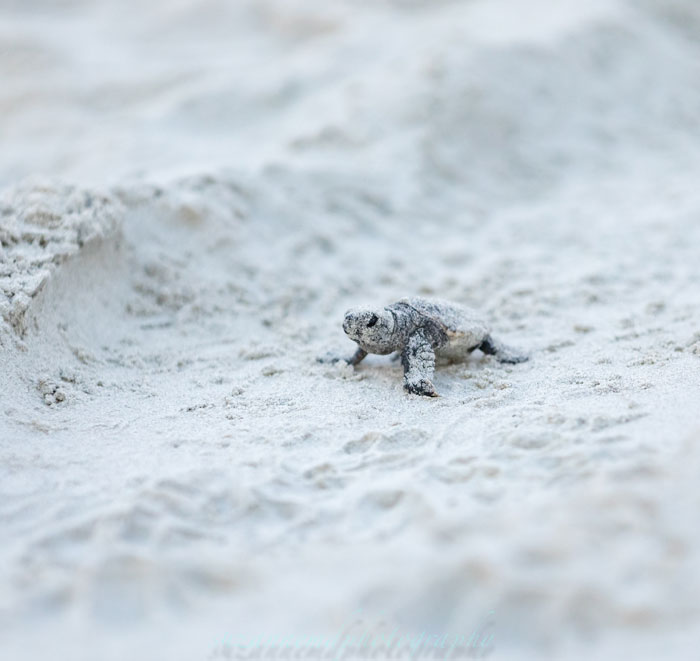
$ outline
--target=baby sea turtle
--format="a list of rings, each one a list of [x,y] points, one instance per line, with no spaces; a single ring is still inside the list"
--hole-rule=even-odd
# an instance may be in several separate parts
[[[438,299],[412,297],[402,299],[381,309],[361,307],[351,309],[345,314],[343,328],[348,337],[358,344],[358,348],[352,357],[345,359],[348,364],[355,366],[370,353],[384,355],[398,351],[404,368],[404,389],[410,393],[436,397],[437,393],[431,381],[436,362],[463,362],[473,350],[478,349],[504,363],[519,363],[527,360],[527,357],[491,338],[489,325],[478,313],[461,305]],[[341,359],[335,358],[331,363]]]

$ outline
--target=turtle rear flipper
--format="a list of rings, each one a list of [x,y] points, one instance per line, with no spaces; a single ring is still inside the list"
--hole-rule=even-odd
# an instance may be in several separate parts
[[[529,357],[495,340],[488,334],[477,348],[487,355],[493,355],[499,362],[511,364],[521,363],[527,361]]]

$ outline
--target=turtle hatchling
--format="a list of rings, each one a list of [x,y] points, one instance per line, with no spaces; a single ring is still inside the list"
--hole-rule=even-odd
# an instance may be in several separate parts
[[[502,344],[491,336],[489,325],[480,314],[461,305],[444,300],[411,297],[402,299],[381,309],[369,307],[359,307],[348,310],[344,317],[343,328],[348,337],[357,343],[358,348],[352,357],[345,359],[348,364],[355,366],[370,353],[384,355],[398,351],[404,370],[404,387],[407,392],[419,395],[434,397],[438,395],[431,381],[436,362],[458,362],[466,360],[470,353],[477,349],[488,355],[492,355],[500,362],[513,364],[527,361],[526,356]],[[333,358],[330,362],[337,362],[340,358]]]

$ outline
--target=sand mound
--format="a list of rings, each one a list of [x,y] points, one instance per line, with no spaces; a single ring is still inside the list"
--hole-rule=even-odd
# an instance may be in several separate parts
[[[57,268],[82,250],[106,239],[113,239],[118,235],[124,210],[118,200],[107,195],[67,185],[26,182],[3,192],[0,198],[0,257],[2,261],[0,311],[3,320],[21,339],[27,332],[27,314],[33,302]]]

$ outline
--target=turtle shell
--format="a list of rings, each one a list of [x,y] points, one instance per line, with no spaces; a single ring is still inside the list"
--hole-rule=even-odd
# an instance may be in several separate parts
[[[399,302],[409,306],[428,321],[438,326],[445,334],[449,344],[457,344],[467,349],[475,348],[479,345],[490,331],[488,323],[478,312],[456,303],[440,299],[413,297],[402,298]]]

